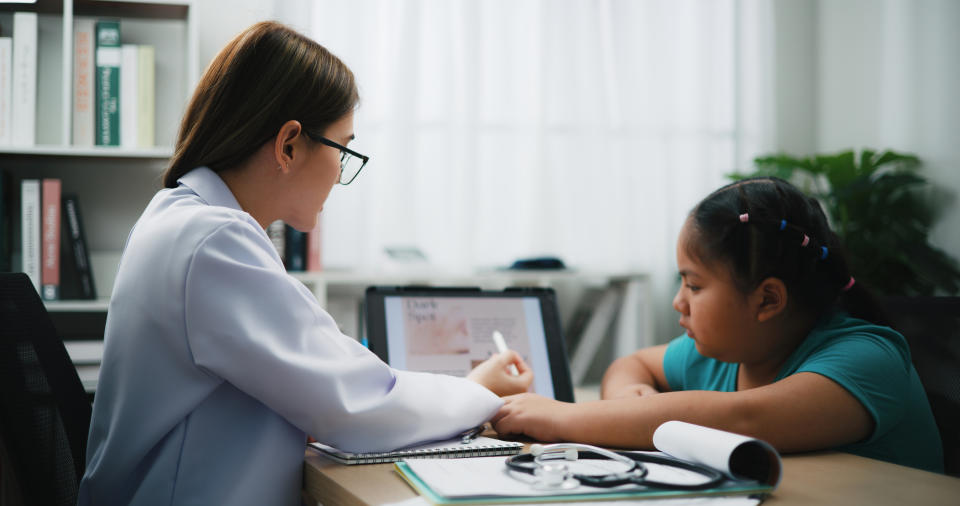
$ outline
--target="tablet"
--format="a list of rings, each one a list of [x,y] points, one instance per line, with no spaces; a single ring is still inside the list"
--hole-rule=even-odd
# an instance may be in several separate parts
[[[573,392],[555,295],[551,288],[511,288],[501,291],[487,291],[475,288],[407,286],[375,286],[367,289],[365,299],[365,313],[368,345],[375,354],[396,369],[466,376],[473,367],[497,352],[492,336],[495,330],[502,334],[508,347],[518,352],[535,373],[531,391],[561,401],[573,402]]]

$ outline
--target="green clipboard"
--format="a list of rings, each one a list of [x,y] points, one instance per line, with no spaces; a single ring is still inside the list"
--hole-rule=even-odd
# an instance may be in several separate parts
[[[688,490],[666,490],[640,487],[632,488],[619,488],[614,491],[586,487],[553,495],[514,495],[492,492],[483,494],[444,496],[429,485],[404,461],[394,463],[395,469],[406,482],[422,496],[434,504],[441,505],[450,504],[531,503],[592,500],[611,500],[708,496],[726,496],[763,495],[772,492],[776,486],[762,483],[752,480],[740,480],[728,479],[719,487],[703,490],[692,491]],[[484,479],[478,475],[477,480]],[[457,466],[456,461],[451,464]]]

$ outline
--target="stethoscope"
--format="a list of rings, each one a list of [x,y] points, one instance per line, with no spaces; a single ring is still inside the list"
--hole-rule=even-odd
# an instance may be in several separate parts
[[[676,490],[699,490],[714,487],[725,479],[723,474],[709,467],[662,456],[631,452],[615,452],[584,444],[563,443],[548,445],[532,444],[529,452],[511,456],[506,461],[506,465],[509,470],[532,475],[537,479],[533,487],[540,489],[572,489],[582,484],[594,487],[607,488],[627,484],[633,484],[656,488]],[[703,476],[706,481],[694,483],[669,483],[647,479],[648,471],[645,463],[661,465],[692,472]],[[625,465],[623,470],[601,474],[580,474],[571,472],[568,463],[581,459],[605,459]]]

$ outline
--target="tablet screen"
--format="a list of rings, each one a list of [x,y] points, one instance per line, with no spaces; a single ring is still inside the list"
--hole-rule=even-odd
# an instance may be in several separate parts
[[[497,351],[492,336],[495,330],[501,333],[508,348],[517,352],[534,372],[534,381],[529,390],[559,400],[572,401],[572,389],[554,293],[549,288],[497,291],[482,291],[478,289],[411,287],[371,287],[367,292],[365,307],[369,348],[395,369],[447,374],[462,377]]]
[[[506,298],[434,297],[411,297],[390,296],[384,297],[389,365],[399,369],[465,376],[477,365],[498,351],[492,338],[493,331],[499,331],[503,336],[508,348],[515,350],[534,371],[533,392],[553,398],[554,394],[547,354],[546,338],[539,300],[535,297]]]

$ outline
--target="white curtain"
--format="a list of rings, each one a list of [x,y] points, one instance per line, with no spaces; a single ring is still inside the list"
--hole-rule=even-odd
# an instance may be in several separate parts
[[[508,265],[515,258],[554,254],[576,269],[595,271],[639,270],[652,274],[658,340],[667,340],[678,327],[670,303],[676,285],[675,240],[688,210],[705,195],[726,182],[725,174],[748,165],[754,155],[772,149],[770,90],[771,13],[768,1],[663,0],[335,0],[315,2],[306,31],[350,66],[358,79],[362,104],[356,115],[357,150],[372,157],[369,164],[351,186],[335,188],[323,213],[325,266],[377,270],[384,246],[415,245],[440,267],[465,269]]]

